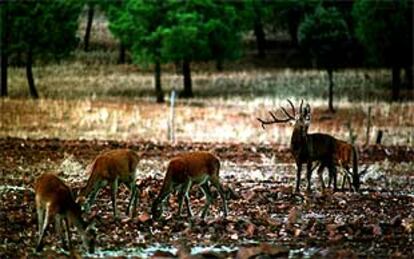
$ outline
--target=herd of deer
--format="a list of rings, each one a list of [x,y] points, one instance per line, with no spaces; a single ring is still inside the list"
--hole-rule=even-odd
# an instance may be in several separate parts
[[[64,248],[71,249],[70,226],[75,225],[88,252],[94,252],[94,244],[96,231],[92,224],[85,222],[82,218],[82,207],[86,212],[94,202],[100,189],[109,185],[112,191],[111,196],[114,218],[118,217],[116,197],[119,184],[123,182],[130,190],[131,195],[128,205],[127,214],[135,217],[137,204],[139,196],[136,185],[136,173],[140,155],[133,151],[128,149],[117,149],[100,154],[92,163],[90,170],[90,175],[86,185],[80,192],[76,200],[68,186],[54,174],[46,173],[37,178],[35,185],[35,198],[37,213],[39,234],[36,251],[41,251],[43,247],[43,238],[50,219],[54,217],[56,231],[60,234]],[[288,101],[292,109],[291,115],[281,106],[281,110],[287,116],[281,120],[274,113],[270,112],[272,120],[266,121],[258,118],[264,128],[266,124],[294,122],[293,131],[291,138],[291,150],[297,166],[296,187],[295,192],[299,192],[302,164],[307,163],[307,190],[310,191],[311,185],[312,164],[316,161],[319,166],[318,175],[324,189],[322,174],[325,167],[329,170],[329,187],[333,178],[333,189],[337,191],[337,166],[344,169],[343,186],[347,180],[351,190],[358,191],[360,186],[356,148],[352,145],[325,134],[307,134],[312,113],[308,104],[303,108],[303,101],[301,102],[298,116],[293,105],[289,99]],[[181,214],[183,200],[185,199],[188,215],[192,218],[192,214],[189,198],[189,191],[194,184],[199,186],[206,198],[206,202],[202,211],[203,218],[207,215],[208,209],[212,201],[209,184],[214,185],[223,201],[223,213],[226,217],[228,211],[224,191],[219,179],[220,161],[216,156],[208,152],[192,152],[179,155],[170,160],[161,190],[153,202],[151,210],[152,218],[156,220],[162,215],[163,204],[172,192],[179,191],[179,214]],[[349,171],[351,165],[353,170]]]

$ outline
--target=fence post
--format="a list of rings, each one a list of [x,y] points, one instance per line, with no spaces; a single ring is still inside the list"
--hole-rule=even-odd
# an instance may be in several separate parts
[[[175,90],[173,90],[171,91],[170,102],[170,113],[168,127],[168,136],[169,140],[171,143],[175,143],[175,137],[174,118],[175,117],[174,108],[176,95]]]
[[[367,124],[366,137],[366,141],[365,145],[368,146],[369,144],[370,135],[371,125],[371,113],[372,107],[370,106],[368,107]]]

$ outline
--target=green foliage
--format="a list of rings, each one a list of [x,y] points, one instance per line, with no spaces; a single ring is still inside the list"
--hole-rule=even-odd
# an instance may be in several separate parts
[[[83,4],[81,0],[57,0],[55,1],[12,1],[8,3],[8,16],[10,17],[8,21],[9,38],[8,43],[8,51],[10,54],[17,53],[25,53],[30,49],[36,58],[47,59],[51,58],[58,59],[65,57],[77,46],[79,40],[75,37],[78,26],[78,18],[82,8]]]
[[[293,42],[296,43],[298,39],[297,40],[298,27],[305,17],[305,15],[313,13],[316,7],[321,2],[318,0],[291,0],[287,1],[274,1],[270,2],[271,6],[272,13],[270,16],[272,20],[268,19],[267,22],[276,23],[276,25],[287,29],[291,37]]]
[[[413,50],[413,5],[411,0],[385,1],[359,0],[354,4],[353,11],[353,16],[355,20],[356,28],[356,35],[358,39],[365,47],[370,57],[372,62],[388,65],[398,65],[402,66],[408,64],[412,64]]]
[[[325,8],[318,6],[313,14],[306,17],[299,27],[298,32],[299,43],[304,49],[309,50],[311,54],[315,57],[318,65],[325,68],[336,68],[344,58],[345,50],[345,44],[349,39],[348,27],[340,12],[338,12],[336,8]]]
[[[241,32],[238,26],[238,18],[234,7],[224,2],[208,0],[209,1],[191,0],[184,3],[172,0],[173,6],[168,14],[169,26],[162,31],[163,37],[162,54],[170,60],[195,60],[230,59],[240,57]]]
[[[131,47],[133,58],[136,63],[147,64],[163,60],[161,54],[162,32],[167,25],[166,12],[168,11],[171,4],[169,2],[161,0],[148,1],[144,0],[126,0],[119,4],[109,6],[107,14],[110,22],[109,28],[114,35],[127,45]]]
[[[152,63],[158,60],[165,62],[187,59],[192,60],[207,60],[215,58],[237,58],[240,54],[240,32],[237,25],[238,18],[234,8],[224,2],[204,1],[191,0],[184,3],[180,1],[165,1],[127,0],[120,4],[108,7],[108,14],[111,32],[123,42],[131,46],[134,59],[137,63]]]

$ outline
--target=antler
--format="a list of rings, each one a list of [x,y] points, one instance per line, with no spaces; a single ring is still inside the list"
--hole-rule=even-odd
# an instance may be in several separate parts
[[[289,103],[291,107],[293,112],[293,116],[288,113],[283,107],[280,107],[283,112],[287,117],[288,118],[282,119],[277,118],[275,114],[273,112],[269,111],[269,113],[272,118],[272,120],[266,121],[260,118],[257,118],[257,120],[261,122],[263,130],[264,128],[265,130],[265,125],[270,124],[279,123],[283,123],[287,122],[291,120],[295,120],[295,111],[294,106],[290,100],[287,100]]]
[[[289,103],[292,110],[293,116],[288,113],[284,108],[280,106],[281,109],[286,116],[292,120],[295,120],[296,114],[294,106],[292,102],[288,99],[287,98],[288,103]]]

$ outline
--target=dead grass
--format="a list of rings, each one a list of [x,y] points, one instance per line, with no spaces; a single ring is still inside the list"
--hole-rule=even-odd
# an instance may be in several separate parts
[[[348,139],[348,130],[347,123],[351,122],[354,131],[358,136],[357,143],[365,143],[366,112],[369,106],[373,106],[373,125],[371,141],[375,138],[375,134],[378,129],[385,130],[384,144],[395,144],[413,145],[413,103],[391,104],[385,102],[390,95],[388,87],[391,78],[389,70],[342,70],[335,73],[335,102],[338,107],[338,112],[333,118],[326,115],[327,83],[326,72],[317,70],[302,70],[257,68],[255,63],[242,60],[225,65],[226,72],[215,72],[213,63],[197,63],[192,66],[193,72],[192,76],[194,92],[198,98],[190,101],[180,101],[176,110],[176,136],[178,141],[241,142],[274,142],[288,144],[292,127],[285,125],[273,126],[264,131],[255,118],[267,116],[267,110],[280,106],[283,99],[290,98],[296,101],[303,99],[311,102],[314,112],[312,131],[326,132],[342,139]],[[42,99],[38,101],[27,100],[28,92],[24,68],[9,68],[9,92],[11,99],[0,100],[0,137],[8,136],[42,138],[43,137],[101,139],[142,139],[166,142],[169,110],[168,105],[154,104],[154,93],[152,68],[133,65],[115,65],[117,57],[117,42],[108,32],[106,19],[102,15],[98,15],[93,27],[90,52],[76,51],[73,58],[57,64],[43,64],[34,67],[35,80]],[[175,68],[171,63],[162,67],[162,82],[166,95],[173,89],[182,90],[182,76],[175,73]],[[78,37],[83,37],[85,21],[81,20]]]
[[[120,97],[135,98],[154,98],[153,75],[150,68],[142,68],[132,65],[96,64],[87,62],[86,57],[84,62],[70,60],[59,64],[52,64],[34,67],[34,74],[39,92],[42,97],[58,99],[99,98],[116,98]],[[204,98],[218,97],[227,98],[240,97],[250,99],[263,96],[282,98],[299,96],[302,98],[327,99],[327,81],[325,72],[316,70],[264,69],[253,69],[236,71],[216,72],[204,72],[196,68],[192,76],[195,95]],[[387,100],[390,95],[387,84],[390,80],[389,70],[345,70],[335,73],[335,98],[339,100],[366,101]],[[11,68],[9,74],[9,91],[12,98],[28,96],[27,84],[23,68]],[[167,65],[163,68],[162,83],[164,90],[168,93],[173,89],[182,90],[182,76],[170,71],[172,70],[171,65]]]
[[[167,141],[169,109],[168,105],[160,105],[145,101],[122,100],[57,100],[43,99],[39,101],[8,99],[0,101],[0,136],[28,137],[32,138],[95,139],[132,140],[144,139],[159,142]],[[280,99],[258,98],[250,101],[238,99],[230,100],[211,99],[207,101],[198,100],[190,102],[180,101],[176,108],[175,124],[177,141],[228,142],[236,142],[275,143],[288,144],[291,132],[291,126],[284,124],[270,126],[263,130],[255,117],[267,117],[267,110],[286,104]],[[362,103],[353,103],[342,101],[335,116],[330,116],[325,111],[325,103],[320,101],[310,101],[313,111],[313,121],[310,132],[324,132],[346,140],[350,138],[347,124],[349,120],[357,136],[357,144],[365,144],[366,114],[369,106],[373,107],[372,115],[373,125],[371,133],[371,143],[374,141],[377,129],[385,130],[383,141],[384,145],[414,145],[413,129],[414,125],[414,106],[412,102],[401,104],[390,104],[382,102]]]

